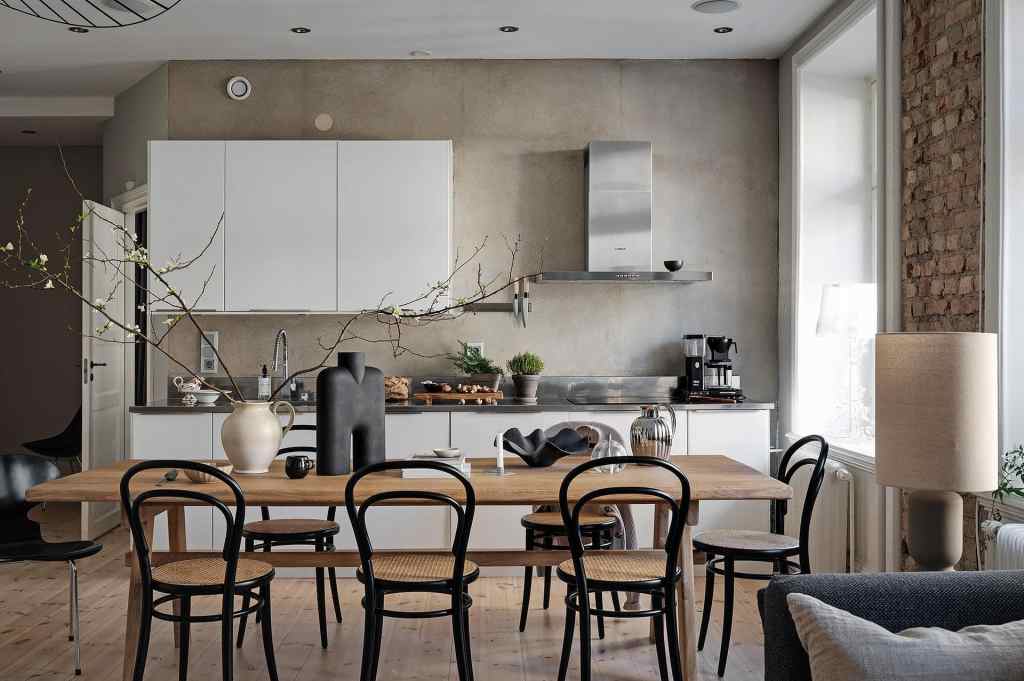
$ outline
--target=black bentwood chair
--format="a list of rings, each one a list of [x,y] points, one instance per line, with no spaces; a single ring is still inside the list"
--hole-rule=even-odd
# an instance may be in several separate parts
[[[142,602],[133,681],[143,681],[153,618],[180,625],[179,681],[187,679],[190,625],[194,623],[221,622],[222,679],[232,681],[233,671],[232,623],[234,618],[255,612],[259,612],[262,622],[263,645],[271,681],[278,681],[273,647],[270,584],[274,576],[273,566],[260,561],[239,558],[242,525],[245,517],[245,500],[242,491],[232,478],[219,469],[196,461],[152,460],[134,465],[124,473],[120,485],[121,505],[128,517],[142,582]],[[180,560],[152,567],[150,552],[140,515],[141,505],[162,499],[189,499],[213,506],[225,519],[227,529],[221,557]],[[147,490],[133,498],[130,489],[131,478],[150,469],[179,469],[200,471],[228,486],[234,501],[232,509],[213,496],[193,489],[161,488]],[[207,615],[191,615],[191,597],[208,595],[222,596],[221,613]],[[170,602],[180,605],[180,614],[161,612],[158,607]],[[245,605],[238,611],[233,610],[235,595],[247,596]],[[166,594],[154,599],[154,593]]]
[[[567,584],[565,630],[558,680],[565,681],[577,613],[580,617],[580,635],[581,681],[589,681],[591,677],[591,639],[590,618],[594,616],[617,617],[650,617],[654,619],[657,656],[661,681],[669,681],[666,659],[666,627],[668,634],[668,652],[674,681],[682,681],[678,626],[676,615],[676,588],[682,573],[677,563],[686,514],[690,501],[690,485],[685,475],[670,462],[652,457],[628,456],[615,459],[617,464],[654,466],[668,470],[680,485],[680,498],[675,498],[668,492],[652,488],[628,486],[609,486],[587,492],[572,506],[568,500],[570,487],[577,477],[608,462],[600,459],[585,462],[568,473],[559,489],[559,506],[568,535],[571,559],[558,564],[557,575]],[[651,497],[652,502],[662,502],[669,508],[670,520],[664,549],[651,551],[586,551],[580,532],[580,517],[586,504],[600,498],[623,494]],[[649,594],[652,600],[652,609],[618,612],[590,607],[589,595],[603,591],[622,591]]]
[[[26,493],[31,487],[60,477],[60,471],[52,461],[41,456],[26,454],[0,455],[0,563],[27,562],[67,562],[69,569],[69,640],[74,642],[74,668],[76,676],[81,674],[80,651],[80,637],[77,560],[91,556],[101,551],[102,545],[89,541],[79,541],[52,543],[43,541],[39,525],[29,517],[29,512],[36,504],[26,502]]]
[[[734,600],[734,582],[736,578],[770,580],[771,574],[736,572],[735,561],[767,562],[773,564],[773,574],[810,573],[809,536],[813,510],[824,478],[829,448],[825,439],[817,435],[809,435],[798,440],[786,452],[780,462],[777,478],[789,485],[795,472],[805,466],[813,467],[804,501],[798,539],[783,535],[787,504],[785,500],[772,502],[771,532],[740,530],[711,530],[697,534],[693,539],[694,549],[706,553],[706,566],[705,597],[697,649],[703,650],[709,625],[714,592],[715,575],[725,575],[725,599],[718,676],[724,676],[730,643]],[[819,451],[817,457],[805,458],[793,462],[794,454],[810,443],[818,443]],[[799,556],[799,562],[789,560],[793,556]]]
[[[472,602],[467,586],[479,577],[479,567],[465,557],[476,504],[475,493],[471,484],[464,476],[449,465],[430,461],[391,461],[370,465],[353,474],[346,485],[345,501],[359,550],[361,566],[356,576],[365,586],[363,605],[365,612],[362,663],[360,681],[375,681],[379,661],[384,617],[415,619],[451,616],[459,681],[473,681],[468,612]],[[373,505],[394,500],[412,500],[450,506],[457,515],[457,524],[451,551],[434,553],[404,552],[375,553],[367,533],[366,513]],[[464,506],[449,496],[437,492],[412,490],[379,492],[370,496],[357,508],[355,499],[356,487],[365,476],[404,469],[431,469],[448,474],[462,485],[465,496]],[[389,610],[385,608],[385,596],[412,592],[448,594],[452,600],[449,608],[431,611]]]
[[[326,520],[313,518],[271,519],[269,507],[261,506],[261,520],[246,523],[242,531],[246,552],[261,550],[269,553],[273,547],[312,545],[316,552],[335,551],[334,537],[340,533],[340,526],[335,522],[336,510],[334,506],[328,508]],[[315,579],[321,645],[325,650],[328,646],[326,616],[324,568],[318,566],[315,570]],[[326,572],[329,579],[335,617],[338,623],[343,622],[335,567],[329,567]],[[279,450],[277,456],[295,453],[316,453],[316,446],[288,446]],[[242,647],[246,628],[247,616],[243,615],[240,620],[236,647]],[[316,431],[316,425],[294,425],[289,431]],[[244,601],[243,609],[248,605]]]

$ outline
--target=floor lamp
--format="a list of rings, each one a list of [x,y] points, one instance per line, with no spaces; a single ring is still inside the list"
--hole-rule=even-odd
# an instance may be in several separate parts
[[[880,484],[911,490],[908,506],[907,540],[909,552],[921,570],[952,570],[961,557],[963,540],[963,500],[959,493],[977,493],[994,490],[998,483],[998,383],[997,344],[994,333],[903,333],[879,334],[876,338],[876,477]]]

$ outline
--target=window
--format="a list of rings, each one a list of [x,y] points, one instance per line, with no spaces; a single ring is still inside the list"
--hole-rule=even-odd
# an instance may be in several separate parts
[[[840,37],[808,60],[798,71],[799,105],[799,188],[797,254],[795,265],[795,392],[791,404],[790,428],[794,434],[819,433],[839,448],[874,456],[874,336],[878,329],[879,165],[877,155],[878,90],[877,83],[877,15],[872,10],[847,29]]]

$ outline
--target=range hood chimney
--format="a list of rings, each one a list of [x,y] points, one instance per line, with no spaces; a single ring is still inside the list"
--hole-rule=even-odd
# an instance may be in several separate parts
[[[592,141],[588,146],[586,156],[586,272],[546,272],[538,276],[537,281],[596,282],[606,281],[686,283],[711,280],[711,273],[686,271],[669,272],[664,270],[654,271],[653,252],[653,155],[651,142],[637,141]]]

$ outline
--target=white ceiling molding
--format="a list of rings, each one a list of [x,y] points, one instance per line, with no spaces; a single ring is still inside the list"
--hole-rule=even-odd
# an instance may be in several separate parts
[[[114,115],[114,97],[0,97],[0,117],[72,117],[109,118]]]

